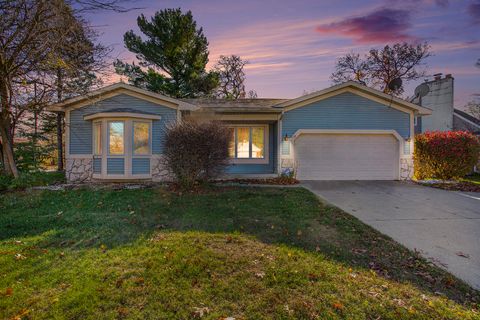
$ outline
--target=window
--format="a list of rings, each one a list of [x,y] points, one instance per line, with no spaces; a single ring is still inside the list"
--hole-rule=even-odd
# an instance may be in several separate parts
[[[264,158],[264,138],[265,134],[264,131],[264,127],[253,127],[252,129],[251,127],[252,137],[252,152],[251,157],[254,158]]]
[[[240,128],[236,128],[237,138],[237,144],[236,142],[237,150],[237,158],[249,158],[250,156],[250,128],[242,128],[238,127]]]
[[[150,124],[147,122],[139,122],[135,121],[133,124],[133,153],[136,155],[144,155],[150,153]]]
[[[122,121],[113,121],[108,123],[109,127],[109,154],[114,155],[123,155],[124,153],[124,122]]]
[[[230,158],[235,158],[235,128],[229,128],[230,134],[230,139],[231,139],[229,143],[228,149],[228,153]]]
[[[101,155],[102,153],[102,123],[100,122],[96,122],[93,124],[94,126],[93,134],[94,138],[94,154],[97,155]]]
[[[229,129],[232,130],[231,140],[229,144],[229,157],[236,159],[265,159],[265,148],[266,126],[249,126],[247,127],[233,127]]]

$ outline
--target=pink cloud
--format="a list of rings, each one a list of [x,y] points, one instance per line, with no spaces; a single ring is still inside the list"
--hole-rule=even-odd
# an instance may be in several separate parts
[[[328,34],[338,34],[345,37],[351,38],[358,43],[379,43],[393,41],[402,41],[415,40],[415,38],[406,32],[410,26],[410,13],[406,10],[382,8],[372,12],[363,16],[348,18],[327,24],[320,25],[316,29],[319,33]]]

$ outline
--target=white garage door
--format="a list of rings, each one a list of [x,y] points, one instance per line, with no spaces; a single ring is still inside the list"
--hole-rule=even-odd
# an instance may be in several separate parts
[[[391,180],[398,179],[399,157],[399,142],[392,134],[379,135],[371,134],[302,134],[294,142],[297,165],[297,179],[304,180]]]

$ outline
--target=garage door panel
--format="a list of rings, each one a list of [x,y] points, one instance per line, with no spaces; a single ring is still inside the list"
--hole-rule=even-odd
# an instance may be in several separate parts
[[[298,169],[298,179],[341,180],[392,180],[398,178],[398,163],[399,155],[398,140],[391,134],[379,135],[316,134],[303,134],[295,142],[295,152]]]

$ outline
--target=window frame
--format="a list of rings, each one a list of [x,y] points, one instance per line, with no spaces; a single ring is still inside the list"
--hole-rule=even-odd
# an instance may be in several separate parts
[[[270,139],[269,124],[228,124],[227,127],[234,129],[234,151],[235,157],[230,159],[230,163],[235,164],[269,164],[269,149]],[[255,127],[260,127],[264,128],[264,158],[252,158],[252,128],[257,128]],[[237,144],[238,140],[237,128],[249,128],[249,158],[238,158]]]
[[[151,156],[152,154],[152,121],[150,120],[142,120],[132,119],[131,122],[131,136],[132,134],[131,140],[132,138],[131,145],[131,154],[132,158],[134,157]],[[148,125],[148,147],[149,149],[147,153],[135,153],[135,143],[134,139],[135,129],[135,123],[143,123]]]
[[[103,154],[103,142],[104,138],[103,125],[103,121],[99,120],[101,121],[94,121],[93,124],[93,134],[92,132],[93,138],[93,155],[96,156],[102,156]],[[98,153],[97,152],[97,143],[98,141],[100,145],[100,149]],[[98,136],[97,128],[95,127],[98,125],[100,129],[100,135]]]

